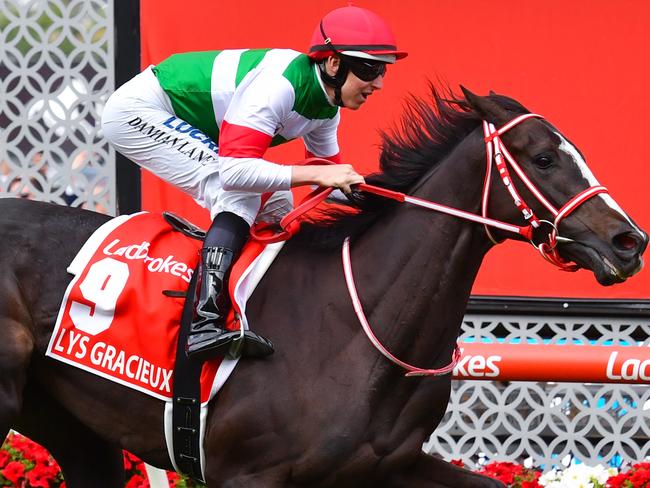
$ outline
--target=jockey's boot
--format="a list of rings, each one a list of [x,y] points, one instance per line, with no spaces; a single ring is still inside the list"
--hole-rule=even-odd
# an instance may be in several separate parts
[[[248,330],[242,335],[241,331],[230,331],[225,328],[225,323],[230,307],[230,303],[227,282],[229,271],[235,256],[243,245],[244,237],[239,245],[233,245],[237,250],[219,246],[204,246],[197,271],[196,293],[194,299],[194,313],[188,337],[186,352],[188,356],[204,360],[216,356],[241,357],[264,357],[273,353],[273,346],[270,341]]]

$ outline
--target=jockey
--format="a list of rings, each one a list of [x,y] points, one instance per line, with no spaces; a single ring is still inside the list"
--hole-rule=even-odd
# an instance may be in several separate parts
[[[386,22],[374,12],[348,5],[328,13],[315,28],[308,55],[287,49],[230,50],[176,54],[147,69],[122,86],[108,99],[102,117],[104,135],[118,152],[187,193],[210,211],[213,221],[206,235],[197,272],[196,288],[187,292],[194,300],[194,314],[186,350],[188,355],[202,358],[222,354],[261,357],[273,353],[272,343],[249,330],[245,333],[243,347],[231,348],[241,333],[225,330],[224,323],[229,307],[226,279],[231,265],[241,250],[255,221],[277,223],[292,207],[291,188],[306,185],[333,186],[349,194],[351,186],[365,181],[349,164],[303,166],[274,164],[262,158],[268,147],[302,137],[308,155],[326,158],[337,163],[341,161],[337,139],[340,106],[357,111],[373,92],[382,88],[387,65],[408,55],[397,49],[395,38]],[[261,211],[261,193],[275,192]]]

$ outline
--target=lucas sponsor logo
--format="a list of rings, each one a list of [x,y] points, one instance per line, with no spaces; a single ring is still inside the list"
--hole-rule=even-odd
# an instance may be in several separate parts
[[[496,377],[500,374],[500,370],[497,364],[502,361],[502,357],[498,355],[491,355],[486,357],[482,355],[463,355],[461,359],[454,369],[453,373],[455,376],[468,377]],[[461,354],[463,351],[461,348]]]
[[[641,360],[636,358],[626,360],[621,363],[616,361],[619,353],[615,351],[610,354],[607,366],[606,374],[609,379],[614,380],[639,380],[650,381],[650,359]]]
[[[115,239],[103,249],[103,253],[107,256],[121,256],[129,260],[143,260],[149,272],[167,273],[180,278],[189,284],[194,270],[185,263],[175,260],[174,255],[169,255],[163,258],[149,256],[149,252],[150,242],[144,241],[139,244],[128,245],[119,247],[121,243],[120,239]]]
[[[174,116],[172,116],[163,123],[163,125],[181,134],[187,134],[192,138],[197,140],[208,146],[211,151],[216,152],[218,148],[211,138],[206,135],[198,129],[195,128],[188,123]]]

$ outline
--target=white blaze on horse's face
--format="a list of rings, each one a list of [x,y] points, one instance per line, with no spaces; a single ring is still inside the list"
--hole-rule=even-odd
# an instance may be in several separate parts
[[[600,184],[591,171],[583,157],[573,144],[572,144],[560,133],[555,130],[555,134],[560,138],[561,142],[558,149],[569,155],[578,167],[584,179],[586,179],[590,186],[598,186]],[[598,198],[602,198],[606,204],[625,219],[631,227],[641,235],[645,234],[632,221],[613,198],[608,194],[601,194],[596,197]]]

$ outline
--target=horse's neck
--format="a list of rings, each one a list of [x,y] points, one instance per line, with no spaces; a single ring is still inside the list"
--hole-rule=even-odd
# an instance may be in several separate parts
[[[439,366],[448,362],[458,333],[472,284],[488,246],[484,231],[479,225],[432,211],[405,205],[370,230],[352,246],[352,261],[360,296],[371,322],[390,349],[420,366]],[[480,211],[480,203],[484,172],[482,159],[474,141],[462,144],[441,162],[435,173],[413,195],[418,197],[476,213]]]

